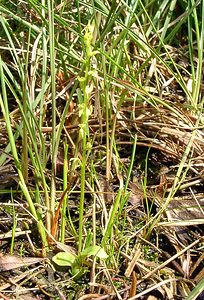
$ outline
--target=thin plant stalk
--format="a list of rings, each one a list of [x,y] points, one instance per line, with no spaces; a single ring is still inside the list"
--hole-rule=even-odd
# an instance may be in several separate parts
[[[40,129],[43,125],[43,119],[44,101],[45,93],[46,89],[47,73],[47,61],[48,55],[47,50],[48,52],[47,45],[47,39],[46,28],[46,24],[42,24],[44,25],[42,29],[42,47],[43,51],[42,64],[42,73],[41,77],[42,83],[42,91],[40,103],[40,114],[39,123]],[[46,13],[45,6],[46,2],[45,0],[42,0],[42,15],[45,19]]]
[[[22,144],[22,160],[23,162],[22,167],[22,171],[26,184],[28,181],[28,142],[27,129],[25,124],[23,121],[23,125]],[[28,66],[29,56],[30,38],[30,29],[28,35],[28,40],[27,53],[25,59],[24,75],[22,78],[22,92],[23,106],[24,114],[27,115],[27,83],[27,78]]]
[[[110,103],[108,91],[109,89],[109,84],[107,80],[106,79],[106,61],[104,56],[102,56],[103,74],[104,79],[105,77],[104,84],[104,104],[105,108],[106,124],[106,179],[108,180],[110,179],[111,163],[112,158],[111,154],[110,143],[110,137],[109,132],[110,124]]]
[[[67,200],[67,193],[65,193],[63,202],[62,207],[62,211],[61,216],[62,214],[61,225],[61,232],[60,239],[63,244],[65,240],[65,234],[66,222],[66,218]],[[63,174],[63,190],[65,191],[67,189],[67,185],[68,169],[68,146],[67,142],[64,146],[64,157]]]
[[[122,194],[122,188],[120,188],[116,197],[114,203],[110,212],[110,214],[106,229],[105,228],[104,236],[103,236],[101,244],[102,244],[102,247],[105,247],[109,241],[110,245],[112,239],[110,238],[112,234],[113,224],[114,226],[115,220],[119,206]]]
[[[121,202],[118,215],[120,215],[122,211],[127,200],[126,193],[127,195],[127,191],[131,176],[133,168],[133,167],[135,160],[136,153],[137,139],[137,135],[135,135],[135,136],[132,149],[132,153],[130,162],[127,174],[127,176],[124,188],[124,195],[121,199]]]
[[[17,214],[16,214],[14,205],[12,206],[13,218],[12,234],[11,240],[10,251],[10,255],[13,255],[14,247],[15,236],[16,232],[17,224],[18,223],[17,220]],[[11,193],[12,199],[12,204],[14,204],[13,197],[13,193]]]
[[[192,70],[193,77],[193,81],[192,85],[193,89],[192,98],[196,109],[198,109],[200,90],[202,78],[203,58],[203,46],[204,40],[203,42],[204,34],[204,3],[202,0],[201,17],[201,26],[199,26],[199,22],[195,5],[195,1],[194,0],[190,1],[189,1],[194,8],[193,11],[193,15],[195,27],[195,33],[196,37],[197,49],[198,54],[197,63],[196,71]],[[192,27],[190,26],[189,30],[188,28],[190,38],[191,50],[195,48],[195,45],[193,45],[192,36]],[[191,68],[194,69],[194,60],[193,62],[194,56],[192,52],[191,55]]]
[[[92,60],[97,52],[94,52],[91,44],[93,40],[93,36],[95,27],[94,24],[89,23],[86,28],[85,34],[83,39],[86,56],[84,63],[85,63],[85,69],[83,77],[78,78],[81,86],[81,90],[83,91],[83,100],[80,95],[79,101],[79,116],[81,116],[81,120],[80,129],[79,133],[82,140],[82,148],[81,171],[80,173],[81,177],[81,187],[79,209],[79,228],[78,251],[79,255],[82,250],[83,221],[84,205],[85,187],[86,177],[86,173],[87,151],[89,146],[87,145],[89,133],[88,124],[89,115],[91,114],[91,109],[89,103],[90,98],[93,88],[93,84],[91,79],[93,75],[97,75],[94,69],[93,71],[91,67]]]
[[[52,163],[51,184],[50,206],[49,208],[48,206],[48,211],[50,208],[51,218],[51,223],[53,222],[54,218],[55,209],[56,193],[56,187],[55,183],[56,169],[57,151],[56,146],[56,79],[55,58],[55,43],[54,22],[54,3],[56,3],[52,0],[49,0],[48,3],[49,35],[49,41],[50,61],[51,83],[51,91],[52,97],[51,95],[52,103],[52,134],[51,151]],[[48,227],[49,231],[52,229]]]
[[[45,229],[43,225],[42,219],[38,219],[37,213],[32,199],[29,192],[22,173],[20,161],[19,160],[17,151],[14,138],[10,121],[7,96],[5,83],[4,78],[4,72],[2,66],[2,60],[0,55],[0,73],[1,79],[2,93],[2,97],[0,93],[0,104],[6,125],[8,136],[10,143],[14,161],[16,166],[19,178],[19,184],[24,195],[28,203],[30,210],[30,211],[37,223],[38,230],[40,234],[44,247],[47,249],[47,241]]]

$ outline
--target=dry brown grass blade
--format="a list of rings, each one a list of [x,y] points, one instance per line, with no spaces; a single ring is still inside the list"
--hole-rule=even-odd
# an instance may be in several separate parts
[[[202,219],[204,216],[203,212],[200,208],[199,206],[203,207],[204,205],[204,199],[199,199],[199,205],[194,199],[189,197],[189,199],[179,199],[177,196],[177,200],[173,199],[170,203],[168,207],[165,212],[167,216],[169,221],[174,221],[178,220],[181,221],[194,220],[196,223],[195,219]],[[189,224],[190,226],[190,221]]]
[[[125,272],[125,276],[128,277],[130,277],[138,260],[141,254],[141,250],[139,249],[138,248],[135,252],[135,253],[132,259],[129,263],[128,267]]]
[[[5,240],[3,239],[11,238],[13,234],[12,231],[9,231],[9,232],[2,234],[0,234],[0,240]],[[15,233],[15,237],[17,237],[31,233],[31,231],[29,230],[22,231],[20,230],[21,231],[16,231]]]
[[[135,296],[128,299],[129,300],[134,300],[139,298],[145,295],[146,295],[152,291],[157,289],[168,284],[172,282],[178,281],[178,279],[175,279],[174,278],[170,279],[164,280],[157,284],[155,284],[148,288],[144,291],[140,293],[139,293]]]
[[[2,297],[0,299],[3,300],[3,299],[6,300],[11,300],[16,299],[12,297],[11,299],[9,296],[9,298],[2,293],[0,293],[0,297]]]
[[[195,157],[202,154],[204,149],[203,134],[202,128],[195,128],[195,124],[196,120],[186,112],[182,110],[182,112],[175,104],[174,109],[183,116],[183,120],[179,119],[175,113],[160,106],[158,109],[153,108],[147,105],[131,107],[135,112],[135,119],[130,118],[130,114],[131,110],[128,103],[124,103],[124,105],[121,109],[123,112],[118,120],[119,123],[123,122],[128,125],[122,127],[117,133],[121,138],[121,143],[125,136],[132,135],[136,130],[138,138],[138,145],[155,148],[178,160],[180,159],[191,136],[193,130],[196,130],[195,138],[193,144],[193,157]]]
[[[5,256],[0,256],[0,270],[2,271],[6,271],[11,270],[22,267],[34,264],[41,262],[46,259],[42,258],[30,257],[21,258],[23,257],[21,257],[10,255],[3,255]]]
[[[0,291],[3,291],[11,287],[12,284],[15,284],[16,285],[22,280],[29,276],[31,273],[31,270],[28,270],[23,273],[19,275],[12,277],[12,282],[6,283],[1,285],[0,287]],[[34,268],[32,271],[33,272],[39,269],[40,268],[42,267],[37,266],[39,267]]]
[[[96,294],[90,293],[92,294],[87,294],[80,297],[78,300],[88,300],[95,299],[96,297],[96,299],[100,297],[102,295],[98,294]]]
[[[204,276],[204,267],[196,276],[194,279],[195,283],[199,283],[202,278],[203,280]]]
[[[195,241],[188,246],[186,247],[182,250],[174,255],[163,263],[158,266],[158,267],[151,271],[146,275],[142,278],[145,279],[149,278],[158,271],[165,267],[167,265],[172,261],[177,258],[188,250],[190,249],[200,242],[201,239],[199,239]]]
[[[131,279],[132,278],[130,289],[129,297],[132,297],[136,295],[137,281],[136,273],[134,270],[132,273]]]
[[[193,264],[191,269],[190,271],[190,275],[191,277],[194,272],[203,261],[204,259],[204,254],[203,252],[194,264]]]

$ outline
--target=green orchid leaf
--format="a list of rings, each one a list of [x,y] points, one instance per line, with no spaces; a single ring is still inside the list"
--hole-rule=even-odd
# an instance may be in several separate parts
[[[70,253],[66,252],[60,252],[58,253],[52,258],[53,262],[57,264],[59,266],[68,266],[72,267],[72,266],[74,263],[76,259],[76,256]]]
[[[96,246],[92,246],[88,247],[82,251],[81,256],[83,257],[87,257],[94,256],[98,257],[102,259],[106,259],[108,256],[104,250],[104,249],[99,246],[95,245]]]

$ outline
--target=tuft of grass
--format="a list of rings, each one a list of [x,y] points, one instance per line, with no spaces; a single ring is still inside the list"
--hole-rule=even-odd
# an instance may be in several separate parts
[[[33,234],[28,239],[31,250],[46,256],[46,252],[60,251],[52,260],[59,266],[67,266],[73,278],[64,283],[58,283],[54,294],[65,293],[62,297],[67,298],[66,289],[73,285],[73,299],[84,298],[76,292],[81,282],[85,282],[84,293],[100,297],[114,297],[118,299],[135,299],[150,295],[155,290],[167,299],[179,298],[194,299],[204,290],[201,275],[203,251],[201,233],[203,213],[202,191],[203,187],[203,68],[204,1],[154,1],[111,1],[107,0],[66,2],[41,0],[15,3],[2,1],[0,5],[1,38],[0,77],[1,81],[0,102],[1,112],[0,135],[2,142],[0,149],[1,193],[5,206],[12,206],[8,213],[13,221],[6,228],[12,229],[10,253],[14,254],[17,250],[18,226],[24,231],[24,223]],[[6,183],[7,171],[13,169],[15,174],[9,171],[11,180]],[[86,282],[90,282],[91,288],[86,287]],[[33,224],[38,225],[36,234]],[[6,212],[0,210],[1,215],[5,216]],[[11,188],[11,194],[4,191]]]

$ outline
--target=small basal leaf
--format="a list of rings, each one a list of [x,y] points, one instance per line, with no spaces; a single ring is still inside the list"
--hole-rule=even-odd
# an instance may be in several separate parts
[[[53,262],[60,266],[69,266],[71,267],[75,261],[76,257],[76,256],[70,253],[66,252],[60,252],[58,253],[52,258]]]
[[[93,256],[91,255],[98,257],[102,259],[106,259],[108,256],[104,250],[104,249],[99,246],[95,245],[96,246],[92,246],[88,247],[82,251],[81,256],[88,257]]]

